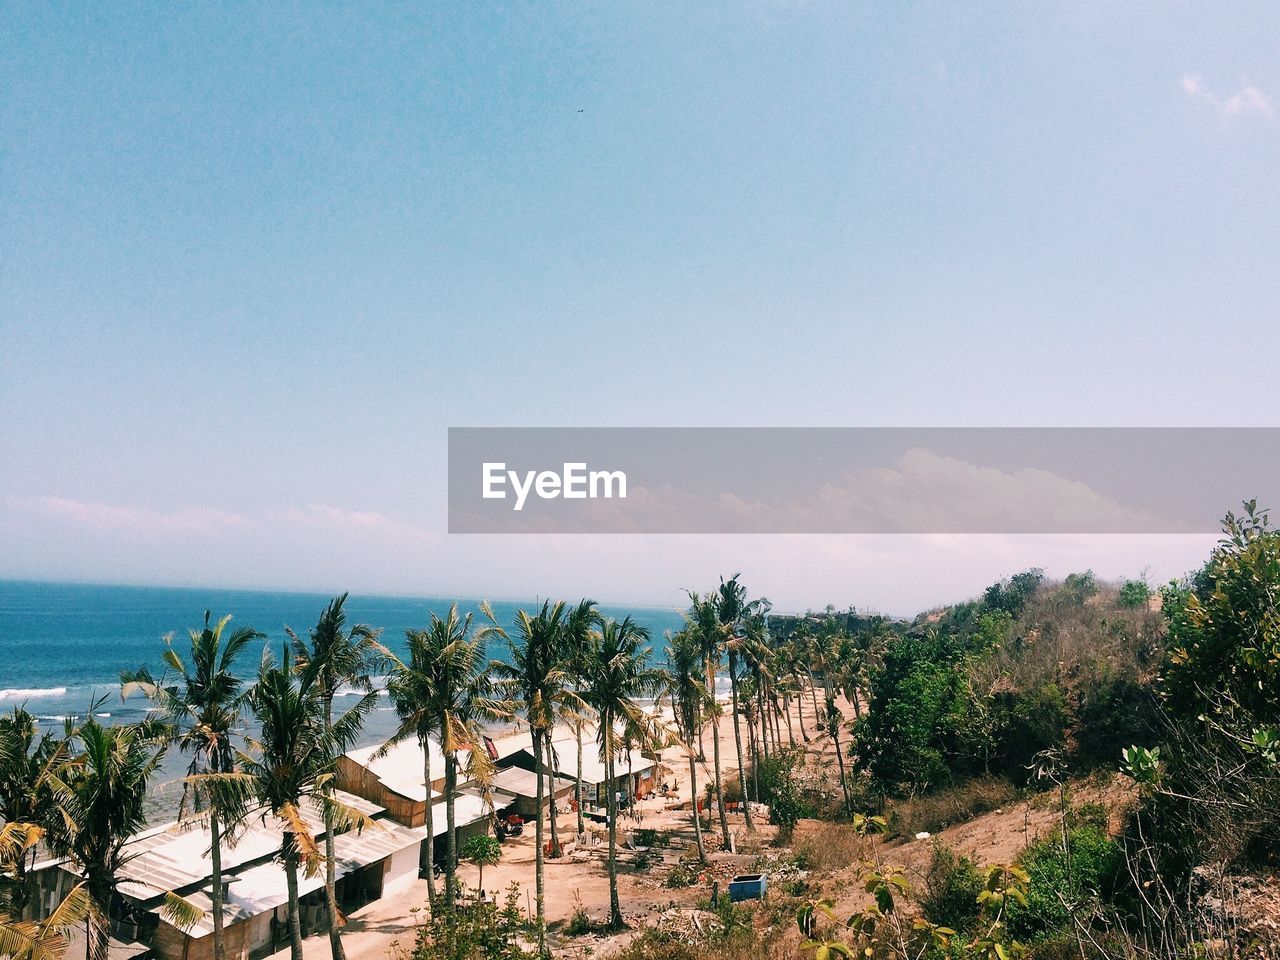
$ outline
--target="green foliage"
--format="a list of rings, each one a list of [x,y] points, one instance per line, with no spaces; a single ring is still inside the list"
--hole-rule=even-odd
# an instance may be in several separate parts
[[[925,887],[919,902],[925,917],[931,922],[943,924],[961,931],[969,931],[980,916],[979,896],[984,888],[984,880],[973,860],[956,854],[949,846],[935,841],[930,863],[925,875]]]
[[[1124,582],[1118,591],[1117,602],[1120,606],[1129,609],[1140,609],[1147,605],[1152,593],[1151,589],[1145,581],[1131,579]]]
[[[478,865],[491,866],[499,862],[501,855],[501,845],[495,837],[487,834],[469,836],[464,843],[461,850],[461,857],[466,860]]]
[[[1115,767],[1124,748],[1136,742],[1150,742],[1159,734],[1160,716],[1158,698],[1150,685],[1129,677],[1108,675],[1080,690],[1075,712],[1074,745],[1071,755],[1072,767],[1082,771],[1104,766]]]
[[[531,927],[520,908],[520,893],[517,884],[508,888],[502,907],[486,901],[433,911],[428,923],[420,929],[412,960],[532,960],[537,954],[523,946],[523,939],[531,933]]]
[[[1005,612],[1013,618],[1020,616],[1028,601],[1044,580],[1044,571],[1036,567],[987,587],[983,597],[983,604],[989,610]]]
[[[889,646],[871,676],[869,710],[855,726],[854,737],[859,746],[859,761],[866,766],[881,789],[890,793],[945,784],[952,778],[951,760],[959,753],[958,728],[965,711],[964,687],[959,668],[965,653],[964,644],[954,635],[931,631],[921,635],[906,636]]]
[[[1082,604],[1097,594],[1099,590],[1097,580],[1092,570],[1088,570],[1081,573],[1068,574],[1060,590],[1068,598],[1078,604]]]
[[[800,788],[797,771],[805,756],[801,749],[783,748],[767,757],[761,757],[753,770],[753,777],[759,780],[759,800],[769,806],[771,823],[780,827],[784,837],[789,836],[800,819],[815,816],[815,810]]]
[[[1171,705],[1181,714],[1194,716],[1207,711],[1218,715],[1241,714],[1262,725],[1280,722],[1280,535],[1270,527],[1269,517],[1250,500],[1241,518],[1229,513],[1224,523],[1225,537],[1216,548],[1194,588],[1173,588],[1165,591],[1171,653],[1165,671],[1165,689]]]
[[[664,882],[666,887],[673,889],[681,889],[693,886],[700,881],[701,872],[697,864],[681,861],[672,868]]]
[[[1021,864],[1031,878],[1024,902],[1011,906],[1008,915],[1008,928],[1011,934],[1022,940],[1043,939],[1066,926],[1070,920],[1069,905],[1083,905],[1096,898],[1108,898],[1114,889],[1122,861],[1122,850],[1096,822],[1079,822],[1079,818],[1068,817],[1066,842],[1059,833],[1036,842],[1022,855]]]

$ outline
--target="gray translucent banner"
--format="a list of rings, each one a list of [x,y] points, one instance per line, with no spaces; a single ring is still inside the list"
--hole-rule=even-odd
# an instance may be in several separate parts
[[[1265,507],[1280,502],[1280,428],[450,428],[449,433],[449,529],[451,533],[1188,533],[1218,531],[1222,515],[1254,497]]]

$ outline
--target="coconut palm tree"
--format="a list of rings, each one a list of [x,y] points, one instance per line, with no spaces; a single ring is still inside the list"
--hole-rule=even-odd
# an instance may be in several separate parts
[[[61,783],[59,777],[69,758],[68,742],[47,732],[41,734],[35,717],[21,707],[15,707],[12,713],[0,717],[0,820],[7,824],[25,824],[42,835],[46,826],[70,828],[60,797]],[[19,835],[15,828],[9,836],[15,845],[6,849],[10,855],[5,862],[10,881],[7,897],[7,913],[17,921],[28,919],[28,910],[32,902],[31,867],[37,854],[36,844],[17,844]]]
[[[539,946],[540,952],[546,953],[545,915],[545,854],[542,810],[546,800],[547,775],[554,777],[555,762],[551,745],[551,735],[558,718],[574,719],[580,714],[584,700],[571,688],[572,677],[563,660],[565,603],[546,601],[534,616],[523,610],[516,611],[512,637],[498,624],[487,604],[481,607],[490,624],[483,633],[504,640],[510,648],[510,662],[492,661],[491,668],[501,695],[513,712],[522,715],[529,728],[536,772],[535,879]],[[551,856],[560,856],[553,799],[550,805]]]
[[[427,795],[427,831],[434,836],[430,798],[431,786],[430,763],[427,752],[430,734],[438,734],[445,762],[446,843],[445,902],[452,909],[457,895],[456,874],[457,859],[455,817],[459,752],[468,750],[470,775],[482,777],[489,755],[477,747],[481,742],[480,723],[507,717],[507,711],[496,698],[488,663],[484,659],[484,640],[472,634],[472,614],[460,617],[455,603],[443,620],[433,613],[428,629],[405,632],[410,655],[408,664],[390,654],[390,674],[387,688],[402,721],[385,748],[414,737],[424,749],[424,784]],[[434,869],[433,859],[428,859],[428,874]]]
[[[624,926],[617,886],[617,792],[614,788],[616,758],[620,742],[637,739],[641,742],[652,742],[655,736],[654,721],[641,705],[640,701],[657,696],[667,684],[663,672],[648,666],[652,650],[645,645],[649,637],[648,630],[628,618],[620,622],[609,620],[603,624],[589,664],[583,698],[598,718],[598,741],[601,758],[607,769],[609,831],[608,869],[610,888],[610,925],[616,929]]]
[[[738,780],[743,801],[744,821],[748,831],[755,830],[747,797],[746,778],[741,731],[741,707],[739,695],[739,661],[749,640],[742,630],[744,620],[755,614],[761,601],[748,601],[746,588],[738,581],[741,574],[735,574],[728,581],[722,579],[715,598],[717,617],[724,636],[723,642],[728,654],[728,671],[730,680],[734,735],[738,765]]]
[[[564,647],[563,658],[570,671],[575,686],[580,692],[585,683],[585,669],[597,636],[596,629],[601,620],[594,600],[584,599],[566,615],[563,635]],[[577,775],[575,781],[575,798],[577,829],[579,836],[585,832],[582,785],[584,754],[584,718],[579,718],[574,724],[577,754]]]
[[[15,908],[11,895],[16,890],[7,890],[8,896],[0,901],[0,955],[13,960],[61,960],[66,951],[70,930],[86,923],[91,931],[105,922],[82,883],[75,886],[46,919],[39,921],[22,918],[21,908]],[[11,879],[20,864],[36,851],[45,831],[37,825],[20,821],[7,821],[0,829],[0,878]],[[14,880],[4,886],[18,886],[18,881]]]
[[[248,644],[266,636],[250,627],[239,628],[224,639],[224,632],[231,618],[228,614],[211,626],[211,611],[205,611],[203,630],[190,630],[190,663],[174,647],[172,633],[166,639],[166,649],[162,658],[167,671],[157,681],[146,666],[122,673],[122,700],[138,691],[158,706],[181,753],[189,754],[188,775],[235,773],[237,752],[233,739],[242,733],[243,682],[234,671],[236,658]],[[235,782],[191,781],[185,783],[179,807],[179,819],[185,818],[189,808],[207,817],[210,833],[212,934],[215,960],[225,960],[221,856],[224,831],[230,832],[245,812],[246,791],[235,788]]]
[[[704,666],[702,649],[696,634],[687,628],[673,635],[669,643],[669,666],[667,677],[677,729],[688,757],[696,843],[700,863],[707,864],[707,858],[698,807],[697,761],[695,744],[698,732],[702,727],[709,698],[702,677]]]
[[[712,769],[715,794],[724,850],[731,850],[731,837],[729,829],[721,773],[720,726],[721,707],[715,693],[717,676],[722,658],[722,631],[718,619],[714,595],[702,596],[693,591],[687,591],[691,605],[686,617],[691,631],[702,650],[708,696],[707,713],[711,721],[713,746]]]
[[[315,688],[323,706],[323,721],[327,729],[332,727],[334,700],[345,687],[367,694],[372,688],[372,675],[386,652],[377,641],[379,631],[364,624],[356,624],[347,630],[345,608],[348,593],[331,600],[305,642],[290,629],[286,629],[292,643],[296,666],[299,671],[310,671],[314,676]],[[346,922],[336,902],[335,828],[329,819],[333,811],[332,805],[325,805],[325,889],[332,960],[346,960],[339,930]],[[335,784],[330,780],[327,787],[331,791]]]
[[[150,779],[158,768],[170,736],[167,726],[153,720],[134,725],[103,726],[91,715],[73,730],[77,753],[66,768],[62,779],[66,789],[64,803],[73,829],[51,831],[47,838],[56,852],[73,860],[83,873],[86,891],[99,915],[109,917],[118,872],[127,859],[124,848],[128,840],[146,824],[144,807]],[[95,925],[87,942],[87,957],[105,958],[108,937],[105,923]]]
[[[210,775],[209,779],[244,779],[263,806],[282,825],[284,836],[280,856],[285,871],[288,900],[288,922],[292,960],[303,960],[298,900],[298,870],[301,865],[310,876],[320,872],[325,861],[301,809],[307,799],[321,806],[327,834],[365,820],[359,814],[337,802],[332,794],[337,758],[355,745],[365,716],[376,703],[377,692],[368,692],[341,716],[328,723],[317,667],[299,671],[286,644],[279,664],[266,650],[247,700],[260,731],[251,756],[243,757],[243,775]]]

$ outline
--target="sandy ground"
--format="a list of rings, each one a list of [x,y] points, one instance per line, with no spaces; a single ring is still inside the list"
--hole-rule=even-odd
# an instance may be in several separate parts
[[[687,755],[678,746],[662,752],[658,781],[674,785],[676,801],[655,797],[638,802],[634,811],[619,818],[619,896],[630,931],[608,936],[567,937],[563,928],[579,907],[600,923],[608,917],[607,834],[603,827],[588,827],[595,842],[558,859],[545,861],[545,906],[550,946],[557,954],[572,955],[591,949],[597,955],[617,949],[642,929],[655,924],[663,911],[673,905],[692,905],[708,897],[706,883],[676,890],[663,885],[672,865],[695,850]],[[407,891],[374,902],[351,915],[342,939],[349,960],[384,958],[412,949],[417,925],[424,916],[427,882],[418,879]],[[484,869],[484,889],[500,898],[512,883],[518,885],[522,904],[533,910],[535,891],[535,845],[533,824],[527,824],[524,835],[503,841],[501,863]],[[712,807],[710,826],[704,818],[704,832],[712,862],[706,874],[707,884],[717,879],[723,892],[730,877],[752,867],[756,852],[714,852],[720,837],[718,817]],[[672,847],[662,851],[662,862],[637,865],[637,853],[625,847],[628,834],[636,828],[652,828],[672,833]],[[729,824],[738,847],[754,849],[773,838],[775,832],[764,817],[757,817],[757,838],[748,838],[742,813],[729,813]],[[720,722],[722,778],[726,783],[738,774],[732,717],[725,715]],[[802,710],[812,753],[835,765],[835,751],[828,738],[817,737],[811,699],[806,697]],[[331,955],[326,935],[314,935],[304,942],[305,960],[324,960]],[[562,843],[576,837],[576,814],[567,811],[556,816]],[[708,725],[705,740],[708,762],[698,766],[699,792],[711,778],[712,735]],[[479,888],[479,869],[469,863],[459,866],[459,881],[471,890]],[[798,746],[803,744],[799,710],[792,701],[792,726]],[[289,957],[287,948],[273,955],[273,960]],[[786,722],[780,721],[784,741],[787,736]],[[743,750],[749,750],[744,725]]]

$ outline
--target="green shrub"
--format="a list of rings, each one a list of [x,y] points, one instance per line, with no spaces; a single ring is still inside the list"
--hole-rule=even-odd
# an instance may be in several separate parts
[[[1126,580],[1118,591],[1117,602],[1121,607],[1128,609],[1140,609],[1147,605],[1152,592],[1150,588],[1143,580]]]
[[[413,955],[414,960],[526,960],[532,960],[537,954],[522,947],[522,939],[532,931],[520,907],[521,898],[518,885],[513,884],[509,887],[502,907],[486,901],[433,911],[426,925],[420,928]]]
[[[1120,762],[1121,750],[1133,744],[1147,744],[1157,739],[1160,722],[1159,706],[1155,692],[1150,686],[1129,678],[1108,676],[1080,689],[1076,711],[1074,745],[1071,758],[1074,769],[1085,771],[1100,767],[1116,768]]]
[[[1060,833],[1039,840],[1022,855],[1021,862],[1031,879],[1025,905],[1011,904],[1008,916],[1008,928],[1013,938],[1026,942],[1043,940],[1066,927],[1070,920],[1066,903],[1083,903],[1094,897],[1111,898],[1122,861],[1122,850],[1098,824],[1088,822],[1069,827],[1066,851]]]
[[[984,888],[984,880],[973,860],[956,854],[949,846],[935,841],[929,866],[926,872],[924,887],[920,902],[923,913],[929,921],[961,931],[969,930],[981,911],[978,897]]]

